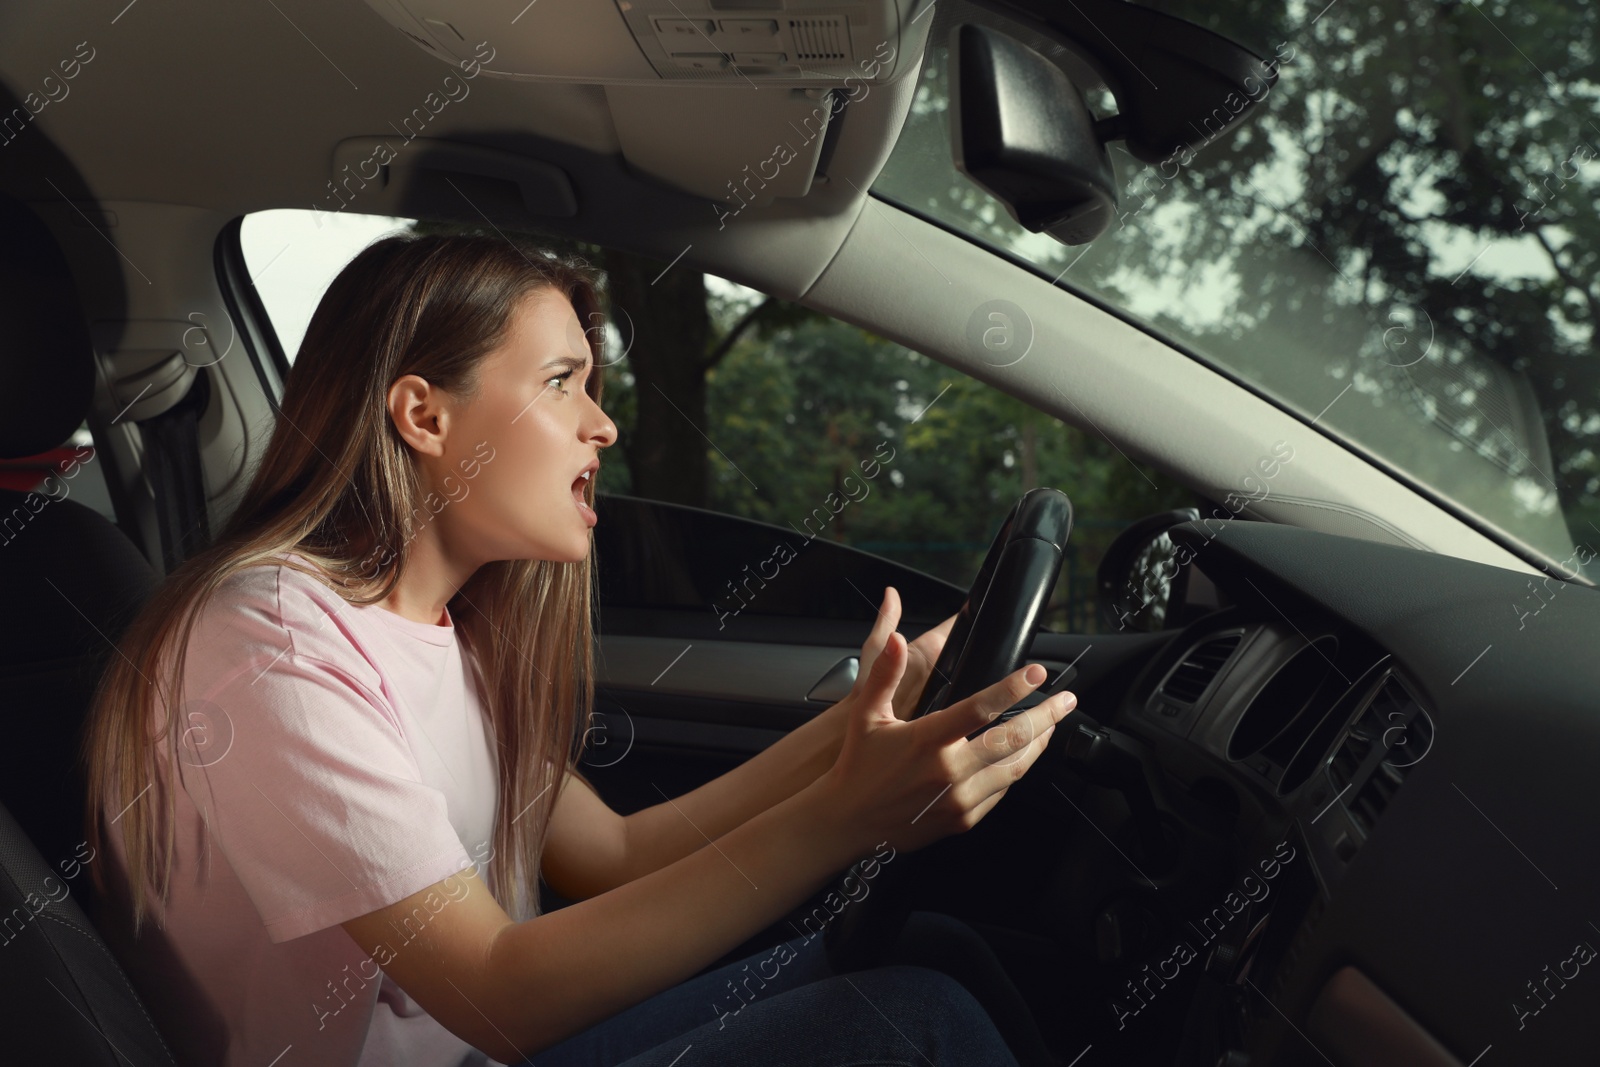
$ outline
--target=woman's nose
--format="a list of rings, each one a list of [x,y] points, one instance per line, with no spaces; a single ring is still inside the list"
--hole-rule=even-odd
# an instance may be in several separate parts
[[[599,405],[591,399],[589,404],[594,408],[587,426],[589,437],[597,441],[602,448],[610,446],[616,442],[618,435],[617,428]]]

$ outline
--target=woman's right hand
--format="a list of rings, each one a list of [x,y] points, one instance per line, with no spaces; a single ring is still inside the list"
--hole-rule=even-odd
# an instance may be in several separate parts
[[[896,851],[911,851],[977,824],[1044,751],[1056,726],[1077,704],[1072,692],[1059,693],[968,741],[967,737],[1045,682],[1049,672],[1040,664],[1029,664],[985,689],[947,707],[907,722],[895,716],[892,699],[909,657],[904,636],[894,632],[872,665],[858,701],[851,709],[841,750],[833,766],[818,783],[848,832],[861,835],[863,852],[886,840]]]

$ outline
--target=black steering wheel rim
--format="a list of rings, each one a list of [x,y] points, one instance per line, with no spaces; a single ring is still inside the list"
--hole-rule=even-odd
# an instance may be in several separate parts
[[[911,714],[913,719],[956,703],[1006,677],[1023,665],[1059,574],[1072,525],[1072,507],[1066,495],[1055,488],[1038,487],[1023,494],[1002,523]],[[885,866],[871,891],[842,910],[826,931],[825,941],[831,965],[840,973],[874,965],[894,942],[907,915],[905,860]],[[975,736],[1012,716],[1009,710],[968,736]]]
[[[1072,524],[1072,509],[1068,497],[1059,490],[1041,486],[1027,492],[1014,504],[995,536],[911,716],[916,718],[966,698],[1021,667],[1059,574]]]

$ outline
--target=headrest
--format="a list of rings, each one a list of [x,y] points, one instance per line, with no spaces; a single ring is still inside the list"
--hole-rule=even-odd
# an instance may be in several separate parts
[[[61,445],[82,425],[93,398],[93,344],[75,281],[64,254],[41,218],[24,203],[0,193],[0,395],[9,401],[10,413],[0,424],[0,459],[33,456]]]

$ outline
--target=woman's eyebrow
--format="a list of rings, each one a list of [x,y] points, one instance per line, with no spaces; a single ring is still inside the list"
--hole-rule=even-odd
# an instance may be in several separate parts
[[[579,370],[589,365],[589,358],[580,359],[570,355],[564,355],[551,360],[542,366],[541,370],[563,367],[569,367],[575,371]]]

